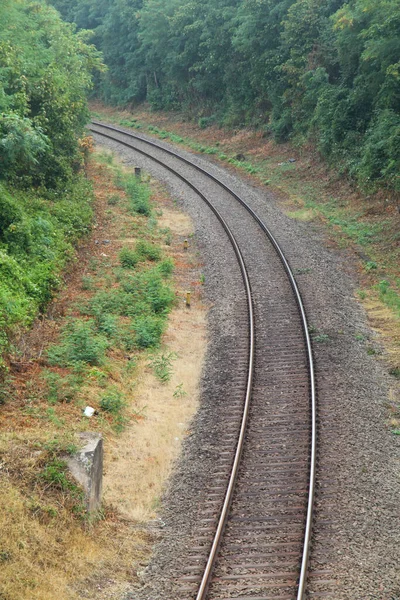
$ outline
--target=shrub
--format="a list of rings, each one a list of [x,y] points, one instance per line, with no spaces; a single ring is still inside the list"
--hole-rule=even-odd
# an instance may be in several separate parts
[[[167,258],[165,259],[159,263],[158,268],[158,270],[164,278],[169,277],[172,273],[174,269],[174,262],[172,258]]]
[[[161,250],[159,247],[144,240],[140,240],[136,245],[136,253],[141,257],[148,260],[153,261],[159,261],[161,258]]]
[[[100,406],[101,410],[114,414],[118,414],[126,405],[126,402],[123,395],[119,390],[110,388],[103,396],[100,401]]]
[[[159,317],[150,315],[148,316],[142,316],[138,317],[134,320],[133,325],[135,332],[135,343],[140,348],[149,348],[158,346],[164,329],[164,325],[163,320]]]
[[[147,216],[151,215],[150,201],[149,203],[150,191],[148,187],[140,182],[134,175],[132,175],[125,178],[124,183],[124,187],[129,199],[131,208],[133,212]]]
[[[138,253],[134,251],[127,248],[122,248],[122,249],[119,254],[119,258],[121,265],[125,268],[132,268],[136,266],[140,259],[140,257]]]
[[[80,320],[76,320],[69,323],[63,331],[61,344],[56,345],[49,349],[47,354],[50,364],[60,366],[67,366],[79,362],[86,363],[92,365],[100,365],[104,363],[105,356],[105,352],[108,346],[107,339],[102,335],[96,334],[93,320],[86,321]]]

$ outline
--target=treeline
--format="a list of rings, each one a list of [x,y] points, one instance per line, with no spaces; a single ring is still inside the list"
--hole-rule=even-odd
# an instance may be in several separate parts
[[[98,93],[106,102],[127,105],[147,100],[154,109],[180,110],[196,116],[202,126],[215,122],[231,126],[252,125],[264,127],[280,141],[293,138],[300,143],[311,140],[326,159],[341,168],[365,186],[374,182],[399,191],[400,137],[400,0],[202,0],[52,0],[66,19],[77,23],[79,28],[95,29],[95,42],[104,54],[108,72],[97,85]]]
[[[46,305],[59,283],[59,274],[66,262],[74,254],[73,243],[91,227],[91,188],[80,173],[85,150],[84,130],[88,120],[87,93],[91,85],[92,70],[101,68],[98,51],[86,43],[87,33],[74,33],[75,27],[62,21],[57,11],[44,3],[25,0],[3,0],[0,4],[0,367],[4,366],[1,356],[16,329],[30,324],[40,309]]]

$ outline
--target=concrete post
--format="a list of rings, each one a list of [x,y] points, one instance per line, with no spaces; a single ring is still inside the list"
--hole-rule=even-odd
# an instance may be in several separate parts
[[[80,441],[83,446],[75,455],[66,459],[67,464],[72,475],[82,486],[85,492],[86,506],[89,513],[93,513],[101,507],[103,467],[103,440],[101,434],[93,432],[86,432],[79,434]]]

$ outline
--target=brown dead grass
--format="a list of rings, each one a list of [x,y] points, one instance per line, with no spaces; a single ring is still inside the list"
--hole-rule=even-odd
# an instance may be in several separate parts
[[[107,166],[92,161],[88,172],[95,185],[97,222],[92,236],[80,246],[78,259],[67,274],[65,287],[49,308],[46,317],[37,321],[31,331],[19,339],[19,354],[11,358],[11,384],[9,401],[0,410],[0,597],[4,600],[77,600],[83,598],[101,600],[120,598],[136,578],[137,570],[148,560],[153,540],[147,529],[147,520],[155,516],[155,509],[190,419],[196,408],[200,371],[206,344],[205,308],[202,304],[200,290],[193,295],[197,300],[192,310],[186,312],[182,304],[173,312],[164,343],[179,355],[174,364],[174,373],[170,383],[164,386],[157,382],[143,358],[134,370],[126,370],[126,357],[114,350],[102,370],[109,381],[132,400],[129,409],[130,423],[120,438],[115,434],[107,417],[88,420],[82,417],[82,407],[88,404],[96,407],[102,390],[94,374],[87,381],[78,402],[65,403],[49,406],[42,374],[47,365],[44,357],[47,346],[57,341],[65,316],[75,315],[74,303],[90,296],[93,292],[82,290],[82,277],[91,273],[91,261],[97,260],[97,285],[107,285],[109,275],[118,261],[119,250],[128,240],[136,242],[134,222],[144,217],[130,217],[118,206],[109,206],[107,200],[113,193],[124,194],[115,187],[112,175]],[[50,441],[74,441],[74,433],[89,429],[102,431],[105,439],[105,503],[101,519],[91,523],[76,517],[71,511],[72,505],[68,495],[43,485],[39,475],[50,455],[45,445]],[[191,252],[183,252],[182,243],[192,230],[190,220],[175,208],[171,199],[153,181],[154,199],[165,214],[165,220],[159,226],[171,228],[171,244],[163,249],[176,259],[175,285],[183,300],[185,289],[198,282],[200,265]],[[173,391],[181,382],[188,395],[182,398],[174,398]],[[68,374],[62,369],[52,369],[60,375]],[[112,243],[103,245],[105,238]]]

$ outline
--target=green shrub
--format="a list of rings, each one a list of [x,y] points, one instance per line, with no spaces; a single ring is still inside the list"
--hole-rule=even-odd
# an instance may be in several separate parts
[[[119,258],[121,265],[125,268],[132,268],[136,266],[140,259],[140,255],[136,252],[125,247],[123,248],[122,248],[119,254]]]
[[[162,276],[166,278],[170,276],[173,272],[174,268],[174,262],[172,258],[168,257],[159,263],[158,267],[158,271],[160,272]]]
[[[148,186],[140,182],[133,174],[123,179],[123,184],[129,199],[131,210],[135,213],[141,214],[147,216],[151,215],[150,200],[149,202],[150,194],[150,190]]]
[[[141,316],[136,318],[133,323],[133,327],[135,331],[135,343],[140,348],[149,348],[158,346],[164,329],[164,321],[159,317],[150,315],[148,316]]]
[[[114,414],[118,413],[126,406],[126,402],[123,395],[120,391],[116,389],[110,388],[102,397],[100,401],[100,406],[101,410]]]
[[[50,364],[60,366],[66,366],[81,362],[93,365],[100,365],[104,363],[105,356],[105,352],[109,345],[107,339],[102,335],[96,333],[93,320],[86,321],[80,320],[73,320],[65,328],[61,337],[61,343],[50,348],[47,353]]]
[[[43,377],[47,385],[47,399],[50,404],[54,404],[62,402],[70,403],[76,396],[79,390],[78,381],[72,376],[63,377],[60,375],[51,371],[44,371]]]
[[[118,318],[116,315],[110,314],[103,314],[103,313],[98,316],[97,323],[97,328],[99,332],[104,334],[109,337],[114,337],[117,335],[119,327]]]
[[[144,240],[139,240],[136,245],[136,252],[141,258],[146,259],[152,261],[159,261],[161,258],[161,249],[157,246]]]

